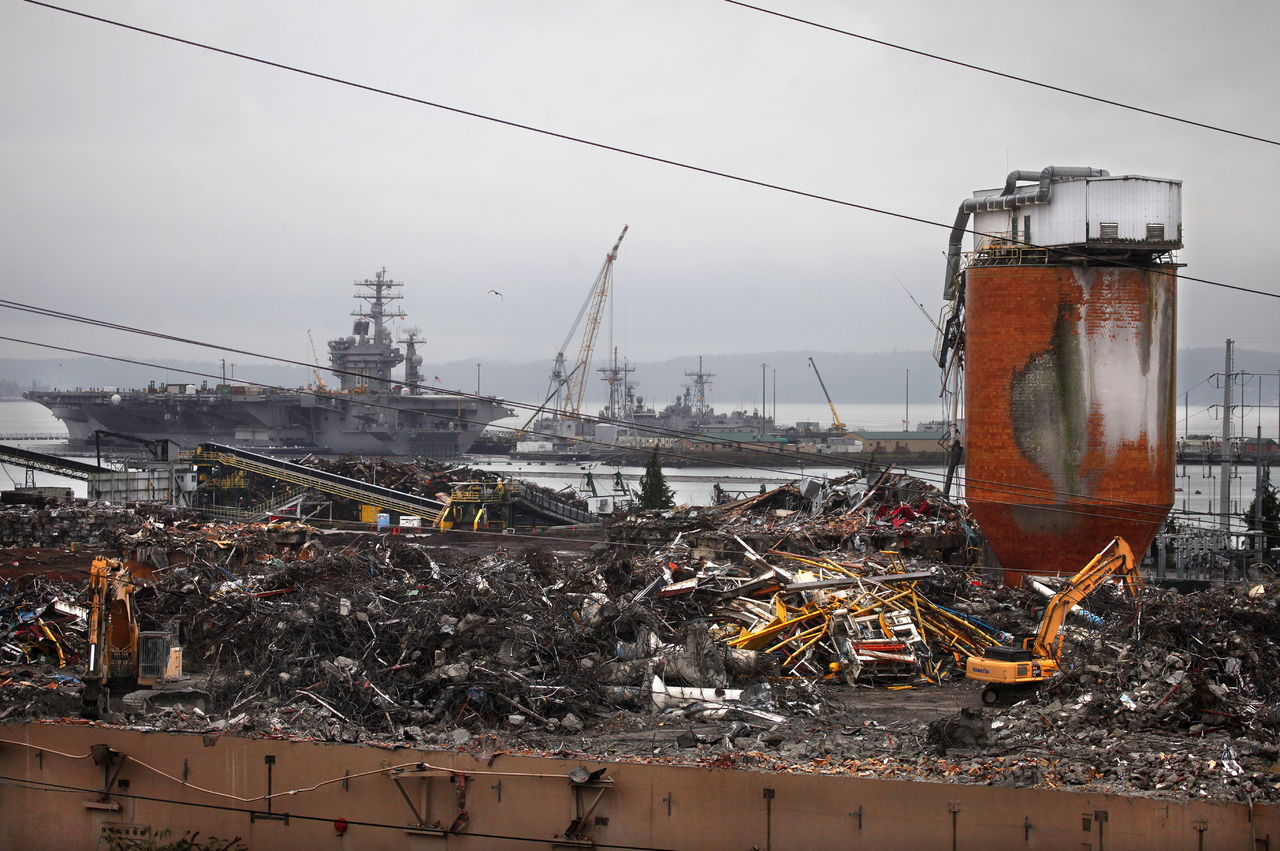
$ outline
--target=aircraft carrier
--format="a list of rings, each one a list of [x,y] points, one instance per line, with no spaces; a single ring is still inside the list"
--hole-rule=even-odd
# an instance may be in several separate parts
[[[499,399],[420,391],[422,357],[415,352],[420,339],[415,331],[404,334],[405,351],[396,346],[388,321],[405,317],[397,307],[400,283],[389,280],[384,269],[371,279],[356,282],[353,334],[328,341],[329,361],[340,386],[327,388],[318,370],[315,387],[294,389],[270,388],[243,383],[221,383],[212,387],[189,384],[153,384],[145,389],[120,391],[114,389],[31,391],[23,396],[45,406],[66,425],[71,444],[93,444],[96,430],[121,433],[148,439],[169,439],[187,448],[211,441],[264,449],[277,448],[344,454],[448,457],[465,453],[490,421],[514,415]],[[394,378],[391,371],[403,363],[403,380]]]

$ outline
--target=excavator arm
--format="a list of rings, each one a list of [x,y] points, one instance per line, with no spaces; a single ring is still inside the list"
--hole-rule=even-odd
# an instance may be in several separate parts
[[[90,608],[88,630],[88,657],[82,695],[82,715],[97,719],[105,708],[108,686],[111,680],[129,671],[131,661],[136,655],[138,629],[132,605],[132,596],[136,588],[128,568],[118,559],[94,558],[90,570]]]
[[[1024,640],[1020,647],[994,646],[986,648],[982,654],[968,657],[965,663],[966,678],[988,683],[982,694],[983,703],[994,704],[1004,695],[1038,686],[1058,672],[1061,649],[1061,630],[1065,618],[1086,596],[1111,577],[1118,575],[1124,578],[1131,594],[1136,597],[1142,588],[1138,562],[1124,538],[1116,537],[1067,583],[1065,587],[1050,599],[1036,634]]]
[[[1137,562],[1131,549],[1123,538],[1116,537],[1067,583],[1065,587],[1051,598],[1047,606],[1038,631],[1029,646],[1036,657],[1057,659],[1060,648],[1060,631],[1067,615],[1090,593],[1114,575],[1123,576],[1131,594],[1136,597],[1142,588],[1142,581]]]

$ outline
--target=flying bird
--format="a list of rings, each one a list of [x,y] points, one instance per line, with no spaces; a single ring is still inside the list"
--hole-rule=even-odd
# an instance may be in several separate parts
[[[490,289],[487,293],[493,294],[499,297],[500,299],[503,298],[503,294],[495,289]]]

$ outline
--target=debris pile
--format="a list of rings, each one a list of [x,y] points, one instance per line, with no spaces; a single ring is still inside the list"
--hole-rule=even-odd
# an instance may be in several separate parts
[[[843,682],[923,679],[935,683],[956,670],[966,657],[1011,636],[962,612],[933,603],[924,589],[945,573],[941,565],[914,571],[895,553],[842,562],[830,557],[810,557],[774,550],[767,560],[739,538],[747,566],[694,558],[690,547],[679,542],[659,552],[658,565],[662,581],[654,580],[654,591],[659,598],[691,597],[699,601],[697,616],[713,623],[711,633],[733,650],[763,653],[775,660],[783,675],[838,679]]]
[[[263,562],[309,558],[314,550],[305,547],[319,534],[317,529],[297,521],[281,520],[265,523],[236,523],[210,522],[193,513],[165,518],[152,517],[137,525],[114,529],[108,538],[117,552],[158,569],[198,561],[218,569],[227,577],[235,578],[228,570],[239,565]]]
[[[0,512],[0,547],[59,547],[74,543],[98,545],[114,530],[136,524],[147,514],[135,508],[118,507],[102,503],[48,507],[22,506],[5,506]]]
[[[1280,716],[1275,709],[1280,693],[1280,586],[1257,584],[1250,587],[1224,588],[1187,595],[1168,590],[1152,590],[1145,595],[1139,618],[1103,635],[1076,655],[1077,671],[1062,684],[1062,692],[1077,697],[1093,696],[1094,712],[1132,717],[1136,721],[1129,727],[1154,726],[1197,734],[1210,727],[1239,733],[1254,729],[1280,730]]]
[[[964,657],[1034,630],[1046,598],[1038,591],[1001,587],[984,567],[942,563],[942,554],[963,561],[975,539],[966,515],[935,492],[902,476],[867,482],[847,480],[826,487],[797,484],[717,509],[648,512],[618,520],[609,542],[580,557],[494,545],[488,552],[419,544],[400,536],[326,535],[296,523],[224,525],[154,517],[115,531],[112,546],[148,574],[135,600],[144,629],[176,630],[190,682],[166,696],[129,695],[109,720],[138,727],[493,750],[504,748],[729,767],[1255,800],[1280,800],[1280,585],[1184,594],[1148,589],[1138,606],[1115,589],[1101,588],[1086,602],[1092,613],[1063,627],[1062,675],[1023,702],[996,710],[980,705],[981,685],[962,679]],[[28,574],[0,584],[0,719],[76,715],[86,642],[84,581]],[[897,542],[894,552],[879,548],[885,534]]]
[[[210,707],[252,729],[280,729],[325,739],[418,738],[423,729],[463,717],[483,727],[574,732],[613,712],[667,709],[683,717],[775,725],[787,717],[774,710],[791,700],[809,711],[820,700],[802,680],[776,694],[770,677],[911,682],[953,675],[961,654],[993,642],[997,633],[957,611],[936,605],[922,589],[942,570],[911,571],[900,558],[852,562],[787,555],[767,558],[743,546],[743,564],[699,562],[679,539],[656,555],[607,552],[588,559],[566,561],[537,551],[518,557],[502,552],[480,557],[413,545],[400,538],[365,538],[365,546],[328,551],[298,523],[226,525],[147,521],[135,532],[120,532],[117,543],[135,562],[152,569],[152,588],[138,603],[150,629],[177,629],[189,669],[200,674]]]
[[[738,538],[760,551],[778,549],[804,553],[871,553],[890,550],[952,564],[969,563],[981,549],[981,539],[966,509],[943,496],[935,487],[903,472],[887,468],[867,479],[852,475],[826,482],[806,478],[748,498],[710,507],[690,507],[627,515],[610,523],[611,541],[660,547],[677,530],[691,546],[722,555],[739,553]]]

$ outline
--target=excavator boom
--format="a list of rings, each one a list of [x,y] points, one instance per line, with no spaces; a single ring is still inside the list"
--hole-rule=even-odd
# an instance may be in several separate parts
[[[1136,597],[1142,588],[1143,584],[1132,550],[1123,538],[1116,537],[1070,580],[1064,588],[1052,597],[1047,606],[1039,628],[1030,648],[1036,656],[1057,658],[1060,647],[1060,631],[1065,618],[1080,602],[1100,585],[1115,575],[1123,576],[1132,595]]]
[[[971,656],[966,660],[965,673],[967,678],[989,683],[983,694],[984,703],[996,703],[1006,691],[1036,687],[1058,672],[1061,650],[1061,629],[1067,615],[1090,593],[1107,580],[1117,575],[1123,577],[1131,594],[1136,598],[1143,586],[1138,562],[1124,538],[1116,537],[1050,599],[1036,634],[1026,639],[1021,647],[996,646],[987,648],[981,656]]]
[[[90,605],[88,639],[88,657],[83,682],[81,714],[88,718],[100,718],[107,708],[110,688],[122,682],[134,688],[181,678],[181,649],[170,634],[162,632],[141,632],[133,599],[138,586],[137,578],[126,562],[117,559],[95,558],[90,567]]]

